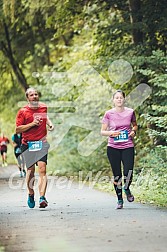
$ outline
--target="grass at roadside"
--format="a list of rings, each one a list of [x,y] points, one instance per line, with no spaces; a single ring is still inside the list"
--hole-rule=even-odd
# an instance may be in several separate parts
[[[167,187],[166,157],[166,148],[158,147],[150,151],[147,149],[143,148],[138,154],[135,164],[133,180],[131,187],[131,189],[135,197],[135,200],[142,203],[146,203],[162,207],[167,207],[167,199],[166,195]],[[62,146],[57,154],[54,153],[53,155],[49,157],[48,164],[49,170],[54,175],[61,176],[65,176],[68,178],[73,177],[76,181],[79,180],[85,181],[89,187],[90,181],[94,183],[93,187],[103,191],[109,192],[114,194],[113,184],[110,178],[112,177],[111,171],[105,152],[101,149],[94,153],[88,158],[78,155],[76,151],[73,154]]]
[[[0,245],[0,252],[5,252],[5,248],[4,247]]]
[[[166,186],[162,185],[162,187],[160,181],[154,178],[150,175],[150,180],[148,175],[141,175],[143,176],[135,177],[134,176],[134,181],[131,186],[131,190],[133,193],[135,197],[135,201],[138,202],[145,203],[160,207],[165,207],[167,208]],[[115,196],[114,187],[111,183],[106,182],[108,183],[103,182],[105,183],[96,183],[95,186],[96,189],[114,194]],[[164,177],[163,180],[164,182]]]

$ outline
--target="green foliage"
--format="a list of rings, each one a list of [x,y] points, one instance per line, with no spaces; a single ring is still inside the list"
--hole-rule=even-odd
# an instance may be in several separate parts
[[[166,113],[167,109],[166,98],[167,89],[166,84],[167,80],[166,69],[167,64],[166,51],[167,26],[166,11],[166,0],[154,1],[148,0],[140,1],[134,1],[134,5],[138,2],[142,5],[137,10],[134,20],[129,5],[130,1],[88,0],[83,1],[67,0],[62,1],[54,0],[22,0],[16,1],[0,0],[0,70],[2,74],[0,81],[0,98],[1,106],[0,110],[1,126],[10,137],[15,129],[15,118],[18,108],[18,102],[25,100],[24,93],[25,84],[38,87],[42,94],[41,100],[51,105],[48,110],[55,125],[60,125],[60,119],[57,113],[74,112],[76,108],[68,107],[54,107],[55,102],[75,102],[84,91],[87,84],[83,82],[69,89],[67,78],[57,79],[52,77],[50,72],[66,72],[80,60],[89,60],[90,64],[112,85],[113,84],[108,75],[108,68],[115,59],[125,59],[132,65],[134,72],[132,79],[122,87],[128,95],[139,83],[148,83],[152,89],[152,94],[136,111],[137,119],[139,126],[139,131],[135,140],[136,148],[136,183],[141,179],[137,176],[147,176],[148,171],[152,182],[151,186],[141,183],[135,190],[143,190],[141,195],[159,204],[159,199],[164,205],[163,196],[167,194],[163,185],[166,181],[166,172],[163,166],[166,159],[166,132],[167,120]],[[92,170],[95,177],[99,170],[106,175],[111,173],[106,154],[105,142],[93,153],[88,157],[79,156],[77,145],[90,132],[82,128],[73,126],[57,148],[49,154],[49,160],[48,167],[52,172],[57,171],[59,175],[77,176],[79,171],[83,171],[84,176]],[[103,114],[100,104],[103,93],[100,88],[96,95],[96,104],[92,104],[99,109],[99,117]],[[89,112],[89,104],[84,105],[82,116]],[[85,99],[86,103],[93,94],[93,89]],[[67,93],[61,93],[61,86],[66,87]],[[60,92],[55,94],[53,89],[55,85]],[[159,175],[158,180],[154,180],[155,174]],[[33,72],[37,73],[36,77],[32,76]],[[141,35],[137,37],[134,31]],[[108,100],[105,106],[108,110]],[[116,84],[115,88],[122,88]]]
[[[135,173],[133,185],[133,189],[138,199],[143,202],[152,203],[161,206],[167,206],[167,200],[165,196],[167,188],[167,175],[166,171],[167,151],[167,147],[158,146],[151,150],[148,148],[143,148],[139,153],[140,158],[138,162],[136,164],[137,166],[135,170]]]
[[[79,177],[79,172],[82,171],[83,177],[86,177],[89,171],[91,171],[93,176],[97,176],[95,175],[101,170],[102,174],[106,174],[110,171],[110,167],[108,162],[107,162],[106,158],[101,158],[102,156],[106,156],[106,142],[100,147],[96,150],[88,157],[81,156],[78,152],[77,148],[80,141],[87,135],[87,131],[84,130],[78,127],[77,128],[73,127],[72,127],[59,146],[50,153],[48,164],[49,171],[53,171],[53,174],[62,175],[66,175],[67,177],[74,176]]]
[[[167,124],[167,117],[166,113],[167,107],[166,99],[167,89],[166,81],[167,81],[166,67],[167,63],[167,59],[163,52],[159,50],[157,51],[153,51],[152,55],[148,56],[144,58],[144,64],[141,64],[143,68],[139,67],[140,68],[136,71],[141,74],[143,75],[139,77],[148,80],[148,82],[152,89],[152,93],[151,96],[149,100],[149,108],[148,108],[146,113],[143,113],[143,118],[146,120],[148,128],[148,133],[152,139],[155,145],[165,145],[167,136],[166,130]]]
[[[5,248],[4,247],[0,245],[0,252],[5,252]]]

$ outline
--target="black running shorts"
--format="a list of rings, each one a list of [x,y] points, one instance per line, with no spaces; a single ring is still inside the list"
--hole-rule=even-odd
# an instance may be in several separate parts
[[[21,146],[21,150],[25,160],[26,166],[28,168],[29,168],[35,164],[37,164],[38,161],[42,161],[46,163],[47,165],[47,158],[48,150],[50,146],[48,142],[43,142],[42,145],[42,149],[37,151],[29,151],[28,146],[29,145],[26,145],[22,144]]]

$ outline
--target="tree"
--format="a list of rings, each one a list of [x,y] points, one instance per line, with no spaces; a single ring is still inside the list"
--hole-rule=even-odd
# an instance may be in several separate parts
[[[4,31],[4,40],[1,40],[1,44],[0,48],[4,55],[9,61],[13,70],[14,73],[18,81],[18,82],[23,88],[25,91],[28,87],[28,85],[25,77],[23,73],[21,68],[19,66],[18,62],[16,60],[12,49],[11,40],[8,27],[5,21],[4,20],[2,24]]]
[[[50,39],[53,38],[54,33],[53,29],[46,29],[45,24],[46,22],[40,10],[37,10],[36,16],[29,16],[30,12],[29,5],[26,5],[24,0],[22,0],[15,2],[11,1],[11,2],[4,0],[4,4],[1,0],[1,4],[0,25],[1,32],[0,37],[0,49],[8,61],[15,76],[20,86],[25,90],[29,85],[32,79],[30,72],[34,72],[43,67],[45,64],[50,65],[50,50],[49,52]],[[29,66],[24,63],[29,61]],[[6,9],[8,6],[8,12]]]
[[[129,0],[129,6],[130,16],[130,20],[132,27],[132,33],[133,43],[136,45],[143,43],[143,33],[141,29],[142,25],[142,20],[143,20],[141,8],[141,1],[139,0]]]
[[[138,72],[142,74],[143,76],[147,76],[148,80],[148,84],[150,85],[152,89],[152,93],[149,101],[149,105],[146,113],[142,113],[147,123],[149,137],[152,139],[152,146],[166,146],[167,142],[166,140],[167,138],[167,134],[166,130],[167,126],[167,106],[166,101],[167,95],[167,86],[166,84],[167,80],[166,71],[167,59],[163,51],[159,50],[156,51],[153,51],[152,55],[148,56],[143,59],[145,63],[146,68],[144,69],[139,68]]]

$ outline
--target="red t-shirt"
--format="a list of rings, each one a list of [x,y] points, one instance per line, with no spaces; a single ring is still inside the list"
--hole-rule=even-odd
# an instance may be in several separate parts
[[[6,137],[0,137],[0,148],[1,150],[6,149],[8,142],[9,144],[9,139]]]
[[[23,144],[27,144],[28,141],[32,141],[45,140],[47,132],[46,128],[47,114],[47,108],[46,104],[42,103],[39,103],[37,109],[34,109],[30,107],[27,105],[20,109],[17,114],[16,119],[16,126],[26,125],[32,122],[33,122],[34,118],[36,117],[40,118],[40,125],[38,126],[31,127],[30,129],[22,133],[22,142]]]

